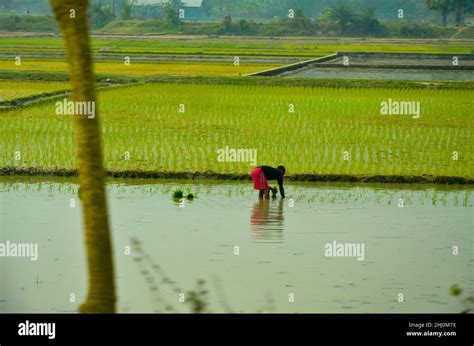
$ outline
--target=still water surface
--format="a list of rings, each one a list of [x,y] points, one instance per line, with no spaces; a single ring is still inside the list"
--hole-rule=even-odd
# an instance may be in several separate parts
[[[472,189],[433,186],[383,185],[290,184],[286,188],[288,197],[284,200],[259,201],[249,183],[207,183],[143,180],[112,180],[107,185],[112,227],[119,301],[118,306],[120,312],[144,312],[163,311],[166,307],[181,312],[189,311],[188,306],[179,301],[179,292],[194,290],[198,279],[203,279],[210,311],[344,312],[460,312],[464,307],[448,293],[451,284],[458,284],[466,291],[473,292],[473,206]],[[73,180],[46,180],[3,177],[0,181],[0,241],[35,243],[39,244],[39,257],[36,262],[26,258],[0,258],[0,312],[51,312],[74,311],[85,296],[87,282],[79,203],[73,208],[71,198],[77,200],[77,183]],[[326,245],[334,242],[364,244],[364,259],[325,256]],[[194,193],[196,198],[182,206],[170,197],[176,187]],[[459,246],[459,255],[453,255],[451,248]],[[141,243],[140,249],[133,246],[133,238]],[[398,302],[401,292],[404,302]]]
[[[354,67],[336,68],[318,68],[316,67],[311,69],[303,69],[283,75],[286,77],[307,78],[325,78],[348,79],[374,79],[397,80],[426,81],[470,81],[474,80],[474,73],[470,70],[459,71],[425,70],[419,69],[415,70],[409,69],[374,69],[376,68],[367,69]]]

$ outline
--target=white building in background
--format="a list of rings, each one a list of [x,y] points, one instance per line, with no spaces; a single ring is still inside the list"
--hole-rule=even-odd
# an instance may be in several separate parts
[[[159,6],[167,3],[169,1],[167,0],[136,0],[135,3],[138,6],[150,5],[154,5]],[[181,0],[182,3],[184,7],[201,7],[202,3],[203,0]]]
[[[184,10],[185,16],[184,20],[210,20],[209,15],[205,13],[202,6],[203,0],[181,0],[182,8]],[[152,7],[159,8],[166,4],[170,2],[169,0],[135,0],[134,4],[138,11],[140,8],[147,7]]]

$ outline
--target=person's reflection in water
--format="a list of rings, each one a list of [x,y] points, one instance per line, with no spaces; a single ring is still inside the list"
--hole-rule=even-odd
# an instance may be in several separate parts
[[[278,200],[259,199],[259,201],[254,203],[251,214],[250,219],[252,235],[252,241],[259,242],[283,242],[283,225],[284,217],[283,210],[284,200],[282,199]]]

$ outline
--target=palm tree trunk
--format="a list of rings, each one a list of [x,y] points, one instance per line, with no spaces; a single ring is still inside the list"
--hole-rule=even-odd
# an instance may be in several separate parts
[[[456,26],[460,27],[462,23],[463,13],[463,4],[459,4],[459,2],[456,6],[455,15]]]
[[[448,11],[446,8],[443,8],[442,11],[442,23],[445,28],[447,25],[447,17],[449,12]]]
[[[95,117],[91,119],[84,115],[74,115],[75,132],[77,147],[77,162],[79,174],[80,196],[82,203],[84,232],[88,270],[88,294],[85,302],[80,308],[80,312],[89,312],[108,313],[115,312],[115,294],[114,271],[104,183],[104,174],[101,144],[100,128],[96,111]],[[64,37],[69,64],[73,100],[95,102],[96,98],[87,19],[88,0],[49,0]],[[71,18],[71,10],[75,10],[75,18]]]

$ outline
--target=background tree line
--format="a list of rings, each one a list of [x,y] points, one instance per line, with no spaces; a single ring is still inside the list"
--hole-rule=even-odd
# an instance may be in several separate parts
[[[459,23],[468,12],[472,11],[473,0],[352,0],[236,0],[202,0],[202,14],[217,21],[230,13],[234,18],[253,19],[271,19],[285,17],[289,8],[301,9],[307,18],[317,18],[328,6],[346,3],[354,8],[359,8],[370,6],[376,9],[374,15],[379,19],[396,19],[398,9],[403,9],[410,18],[429,18],[433,16],[427,8],[434,11],[447,20],[452,13],[454,19]],[[1,0],[0,5],[0,11],[15,11],[20,14],[28,7],[32,13],[52,15],[48,0]],[[134,1],[110,0],[95,0],[104,5],[111,5],[115,2],[116,14],[119,16],[123,9],[123,3],[129,3]],[[180,0],[169,0],[171,4],[176,5]],[[157,3],[165,4],[167,0],[157,0]],[[150,12],[157,6],[141,6],[148,7]]]
[[[472,14],[474,11],[474,0],[425,0],[425,4],[428,9],[436,11],[440,14],[442,21],[443,25],[446,26],[450,15],[454,13],[455,22],[457,26],[460,26],[463,22],[467,14]]]
[[[203,0],[201,8],[193,9],[194,13],[211,20],[191,20],[187,17],[180,19],[179,10],[186,7],[181,0],[163,0],[157,5],[138,6],[137,0],[92,0],[88,10],[89,20],[93,29],[116,30],[120,31],[122,26],[117,20],[136,20],[153,19],[154,21],[140,25],[144,33],[152,32],[215,35],[312,36],[322,35],[328,36],[411,37],[427,38],[448,37],[454,33],[428,25],[426,17],[446,26],[450,21],[458,26],[463,24],[465,18],[474,13],[474,0],[392,0],[388,2],[381,0],[221,0]],[[26,18],[16,17],[5,20],[0,18],[0,29],[20,30],[26,25],[26,30],[38,31],[42,28],[54,27],[57,31],[56,25],[53,20]],[[8,9],[28,6],[32,0],[4,0],[3,7]],[[425,20],[416,20],[415,13],[423,13]],[[398,18],[399,9],[403,10],[404,18]],[[35,4],[40,7],[42,0],[36,0]],[[293,16],[289,18],[290,8]],[[106,25],[112,22],[112,28]]]

